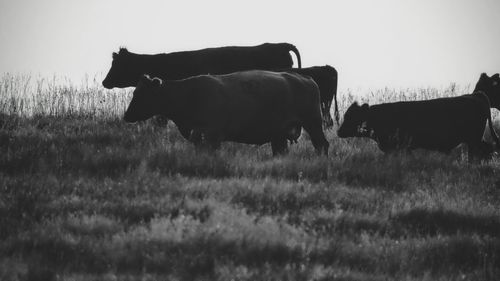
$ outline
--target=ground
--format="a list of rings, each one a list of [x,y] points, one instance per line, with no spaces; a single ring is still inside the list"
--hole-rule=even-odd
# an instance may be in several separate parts
[[[450,155],[421,151],[383,155],[372,141],[363,139],[338,139],[334,129],[326,131],[330,147],[328,157],[317,156],[307,136],[303,135],[286,156],[272,157],[270,145],[258,146],[226,143],[215,153],[196,151],[193,146],[182,138],[173,124],[159,125],[152,120],[135,124],[126,124],[119,115],[81,112],[43,113],[26,116],[6,110],[13,107],[3,102],[3,113],[0,118],[0,280],[496,280],[500,274],[500,161],[497,157],[483,163],[467,163],[465,147],[459,147]]]

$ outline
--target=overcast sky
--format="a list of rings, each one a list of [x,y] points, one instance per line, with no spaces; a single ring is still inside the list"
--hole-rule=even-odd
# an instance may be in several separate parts
[[[493,73],[500,72],[500,0],[363,0],[289,1],[256,0],[250,1],[220,0],[200,1],[48,0],[0,0],[0,72],[25,72],[67,76],[78,81],[87,73],[102,80],[111,65],[111,53],[124,45],[131,51],[139,53],[158,53],[232,45],[255,45],[265,42],[287,42],[295,44],[301,53],[303,66],[331,64],[339,71],[339,87],[398,87],[445,86],[452,82],[463,84],[475,83],[481,72]]]

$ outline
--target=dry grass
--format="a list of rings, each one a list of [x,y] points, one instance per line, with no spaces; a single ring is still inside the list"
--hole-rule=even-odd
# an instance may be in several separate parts
[[[125,124],[120,117],[130,97],[130,91],[104,91],[95,81],[89,86],[76,87],[59,82],[35,82],[46,86],[29,88],[30,77],[6,76],[0,82],[0,268],[0,280],[496,280],[500,274],[500,163],[497,159],[483,163],[469,164],[462,160],[460,147],[451,156],[417,150],[414,154],[383,155],[370,140],[338,139],[332,129],[326,133],[331,144],[329,157],[317,157],[309,141],[303,136],[284,157],[272,157],[269,145],[255,146],[227,143],[216,153],[199,153],[183,139],[172,124],[160,127],[152,121],[135,124]],[[382,90],[360,97],[371,102],[455,95],[463,93],[454,87],[441,90]],[[348,91],[339,93],[342,111],[352,102],[353,96]]]

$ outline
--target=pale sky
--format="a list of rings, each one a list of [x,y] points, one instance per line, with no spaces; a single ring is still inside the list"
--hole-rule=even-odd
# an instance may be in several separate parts
[[[123,45],[135,53],[156,53],[234,45],[255,45],[267,42],[288,42],[296,45],[301,53],[303,66],[332,64],[339,72],[339,85],[341,89],[359,87],[423,87],[446,86],[453,82],[464,85],[475,83],[482,71],[491,74],[500,72],[500,0],[376,0],[275,1],[269,0],[237,1],[225,0],[196,1],[52,0],[0,0],[0,73],[13,72],[67,76],[79,82],[86,75],[95,76],[101,81],[111,65],[111,53]]]

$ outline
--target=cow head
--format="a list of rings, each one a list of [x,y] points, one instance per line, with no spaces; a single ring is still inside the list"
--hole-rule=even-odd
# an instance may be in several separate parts
[[[158,102],[159,92],[163,82],[160,78],[155,78],[151,79],[148,75],[143,75],[139,81],[133,93],[133,97],[125,113],[124,118],[125,122],[132,122],[143,121],[148,119],[158,114],[159,108]]]
[[[366,128],[366,121],[369,109],[369,105],[365,103],[360,107],[357,102],[354,102],[348,109],[345,114],[343,122],[337,132],[337,133],[340,138],[353,137],[360,137],[369,136],[369,132]]]
[[[110,89],[117,87],[122,88],[136,86],[137,83],[142,74],[143,74],[138,63],[136,59],[136,55],[129,52],[126,48],[121,48],[118,53],[113,53],[112,58],[112,64],[111,68],[102,83],[105,88]]]
[[[490,77],[486,73],[482,73],[475,87],[474,91],[482,91],[489,97],[491,107],[495,108],[500,110],[500,78],[498,73]]]

